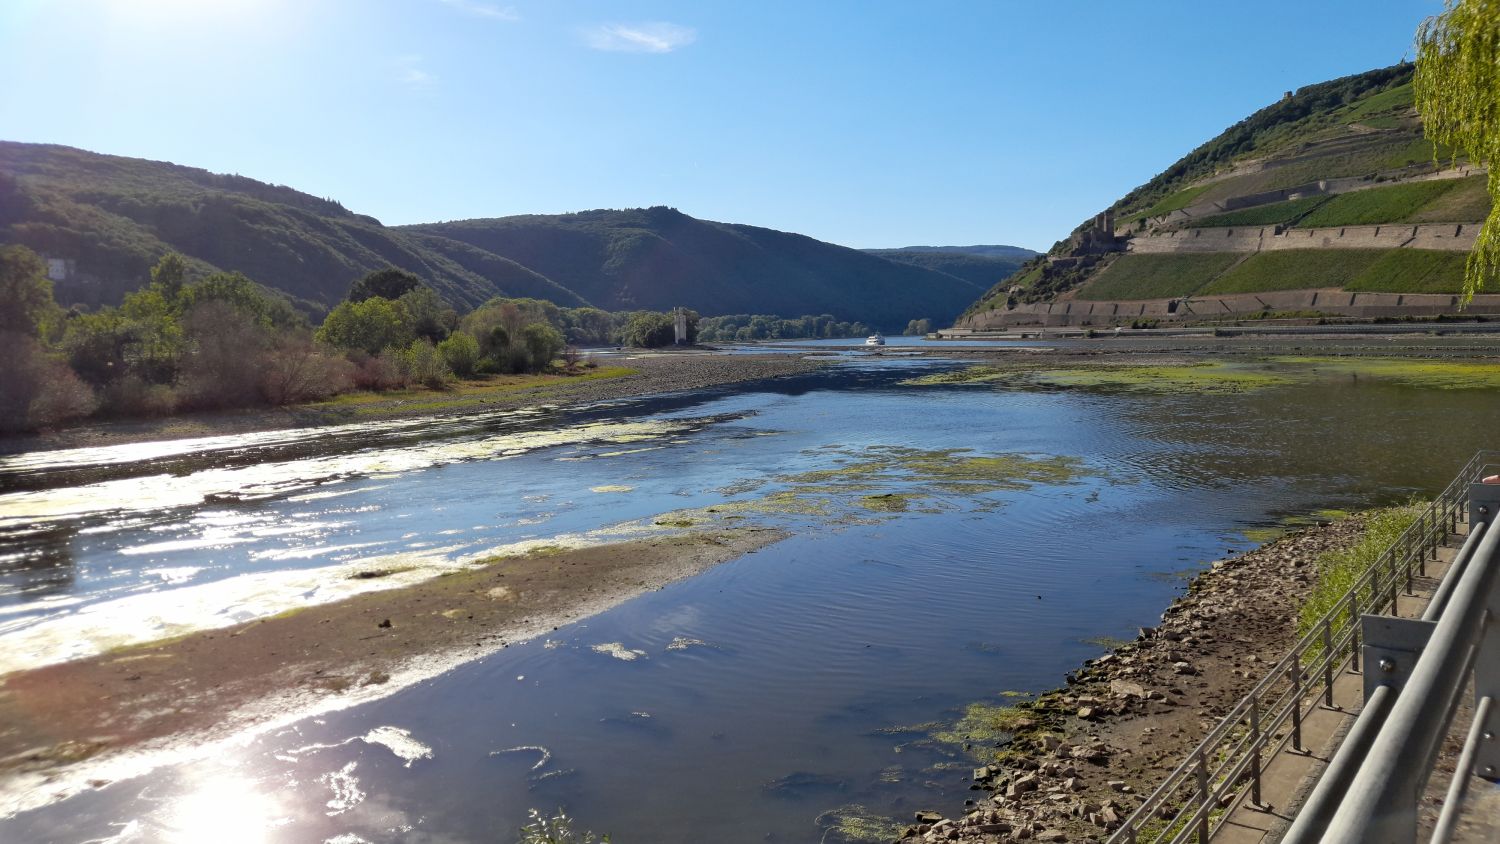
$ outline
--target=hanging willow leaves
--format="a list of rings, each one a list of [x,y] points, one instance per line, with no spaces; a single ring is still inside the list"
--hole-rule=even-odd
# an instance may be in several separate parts
[[[1494,165],[1500,157],[1500,0],[1446,0],[1445,11],[1421,23],[1416,38],[1415,104],[1424,121],[1425,132],[1431,140],[1464,152],[1473,163],[1490,167],[1486,184],[1493,203],[1467,262],[1464,286],[1464,303],[1500,273],[1500,174]]]

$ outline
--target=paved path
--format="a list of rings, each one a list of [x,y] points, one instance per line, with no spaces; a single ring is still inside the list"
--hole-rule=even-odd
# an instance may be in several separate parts
[[[1263,768],[1261,806],[1252,805],[1248,790],[1231,806],[1228,817],[1213,837],[1215,844],[1259,844],[1279,841],[1289,825],[1294,811],[1305,798],[1341,742],[1363,705],[1363,675],[1350,670],[1346,669],[1334,679],[1333,709],[1320,702],[1302,721],[1304,752],[1294,750],[1288,745],[1268,759]],[[1439,560],[1427,564],[1427,576],[1414,578],[1412,594],[1398,596],[1398,615],[1413,619],[1421,615],[1440,579],[1455,556],[1464,535],[1451,536],[1446,546],[1439,549]],[[1428,792],[1440,795],[1447,785],[1449,777],[1436,776]],[[1455,730],[1467,730],[1467,718],[1455,717]]]

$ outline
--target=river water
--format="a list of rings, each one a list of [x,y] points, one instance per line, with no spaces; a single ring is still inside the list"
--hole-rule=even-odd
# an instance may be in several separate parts
[[[810,375],[714,391],[455,421],[403,422],[0,458],[0,671],[44,664],[147,638],[227,624],[349,594],[352,570],[397,564],[413,580],[514,543],[588,541],[638,531],[662,513],[755,501],[805,484],[810,472],[848,477],[895,447],[929,453],[1070,458],[1068,474],[986,486],[932,483],[903,469],[872,484],[910,495],[913,506],[890,513],[848,507],[759,510],[757,518],[791,531],[791,538],[533,641],[514,645],[378,700],[320,715],[46,805],[12,794],[0,841],[513,841],[529,810],[567,808],[580,824],[626,842],[836,842],[831,810],[904,818],[920,808],[956,809],[967,794],[967,760],[898,726],[951,721],[967,703],[1053,687],[1106,637],[1130,638],[1182,591],[1187,576],[1228,552],[1252,548],[1257,530],[1327,508],[1366,508],[1436,491],[1486,439],[1500,406],[1492,390],[1447,390],[1335,376],[1233,394],[910,384],[908,379],[954,366],[937,360],[852,360]]]

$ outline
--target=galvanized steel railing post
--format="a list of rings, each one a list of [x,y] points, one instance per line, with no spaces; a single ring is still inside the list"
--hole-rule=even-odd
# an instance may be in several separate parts
[[[1357,588],[1352,590],[1349,596],[1349,619],[1352,627],[1351,634],[1351,670],[1356,673],[1361,672],[1360,653],[1360,631]]]
[[[1197,768],[1196,774],[1201,814],[1198,825],[1198,837],[1200,844],[1207,844],[1209,840],[1210,824],[1210,800],[1209,777],[1206,756],[1201,746],[1198,751]]]
[[[1301,730],[1302,720],[1301,704],[1302,694],[1302,686],[1300,653],[1291,662],[1289,669],[1292,686],[1291,707],[1292,733],[1292,748],[1298,752],[1306,752],[1302,744]]]
[[[1251,696],[1249,713],[1251,733],[1251,804],[1257,807],[1263,806],[1262,797],[1261,764],[1262,739],[1260,730],[1259,699]]]
[[[1322,639],[1324,658],[1324,677],[1325,691],[1324,695],[1325,705],[1330,708],[1334,708],[1333,692],[1334,688],[1334,660],[1331,616],[1324,616],[1322,628]]]

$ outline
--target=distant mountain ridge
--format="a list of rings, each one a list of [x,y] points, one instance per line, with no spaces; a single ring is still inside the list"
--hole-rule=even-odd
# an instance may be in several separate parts
[[[1021,247],[1002,245],[977,245],[973,246],[914,246],[895,249],[868,249],[863,251],[886,259],[949,274],[967,280],[987,290],[1001,280],[1015,272],[1020,266],[1040,253]]]
[[[1039,254],[1036,250],[1016,246],[1004,245],[938,246],[915,245],[893,248],[867,249],[866,251],[878,254],[900,252],[916,252],[960,254],[1000,258],[1029,258]]]
[[[535,297],[572,307],[590,305],[610,310],[691,307],[703,314],[762,313],[795,316],[826,313],[893,331],[915,318],[949,321],[994,281],[940,265],[892,259],[772,229],[699,220],[670,208],[601,210],[559,215],[533,215],[391,227],[331,200],[247,178],[162,162],[100,154],[63,146],[0,142],[0,243],[20,243],[59,261],[64,276],[54,284],[62,303],[109,304],[146,283],[151,265],[168,250],[187,255],[192,272],[239,271],[315,313],[333,306],[361,274],[390,265],[417,273],[455,307],[472,307],[495,296]]]

